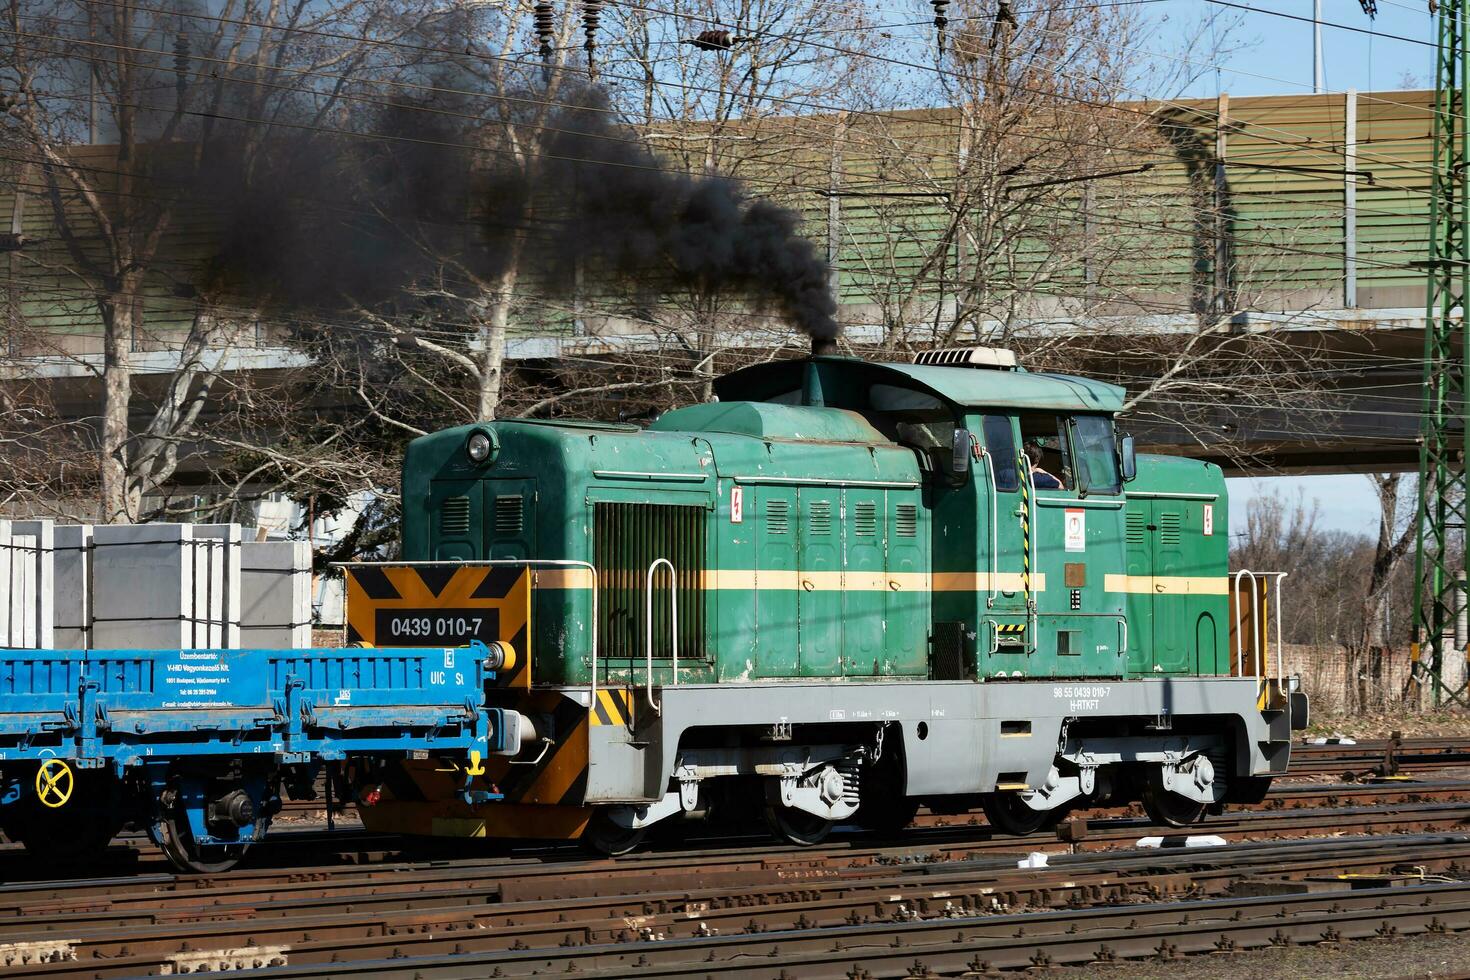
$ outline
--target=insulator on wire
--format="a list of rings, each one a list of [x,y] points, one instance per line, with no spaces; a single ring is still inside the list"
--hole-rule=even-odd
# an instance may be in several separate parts
[[[709,51],[727,51],[736,45],[754,40],[754,37],[732,35],[729,30],[708,30],[700,33],[694,38],[683,39],[682,43],[691,45],[700,50]]]
[[[181,32],[176,35],[173,46],[174,55],[173,60],[176,77],[175,85],[178,96],[181,100],[185,93],[190,62],[190,43],[186,33]]]
[[[930,0],[935,14],[933,22],[936,29],[937,47],[938,53],[942,56],[946,48],[947,9],[949,5],[949,0]]]
[[[582,17],[585,37],[584,48],[586,55],[589,76],[595,81],[597,76],[596,57],[596,38],[599,27],[603,0],[583,0],[583,8]]]
[[[1008,0],[1000,0],[993,25],[992,33],[989,44],[990,51],[994,53],[1000,40],[1002,30],[1008,27],[1014,29],[1018,24],[1014,13],[1011,9]]]
[[[535,3],[534,10],[534,28],[539,44],[538,53],[543,60],[549,61],[554,53],[553,42],[555,34],[554,8],[551,3],[545,2]]]

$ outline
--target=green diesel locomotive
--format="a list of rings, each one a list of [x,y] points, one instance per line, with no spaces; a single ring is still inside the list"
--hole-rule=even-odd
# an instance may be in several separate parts
[[[1287,764],[1291,731],[1306,724],[1306,700],[1271,667],[1258,589],[1235,600],[1229,575],[1226,486],[1218,466],[1183,458],[1134,455],[1132,440],[1114,432],[1124,390],[1095,380],[1024,371],[1009,352],[980,348],[929,352],[910,365],[824,355],[755,365],[716,381],[717,400],[670,411],[648,426],[557,420],[503,420],[437,432],[411,444],[403,469],[403,563],[354,568],[349,584],[349,639],[379,645],[486,643],[515,753],[467,774],[411,761],[359,777],[373,784],[362,816],[370,828],[442,835],[582,838],[605,852],[622,853],[661,820],[756,807],[781,838],[810,844],[844,821],[895,829],[922,803],[939,811],[982,806],[998,829],[1021,834],[1047,826],[1078,804],[1141,799],[1155,820],[1183,826],[1232,801],[1257,800]]]

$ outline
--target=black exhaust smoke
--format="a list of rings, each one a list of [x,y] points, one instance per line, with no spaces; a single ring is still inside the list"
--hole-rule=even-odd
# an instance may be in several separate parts
[[[489,281],[514,260],[535,291],[570,294],[576,282],[585,295],[634,298],[641,307],[667,300],[700,311],[715,311],[725,300],[784,317],[812,338],[814,352],[829,350],[839,331],[825,263],[811,241],[800,236],[797,213],[746,193],[739,183],[723,177],[689,175],[652,154],[638,132],[618,122],[599,88],[562,84],[549,111],[539,89],[500,98],[465,90],[465,78],[457,76],[426,101],[399,99],[376,109],[356,133],[281,127],[252,154],[236,153],[218,133],[198,187],[215,209],[230,201],[228,218],[207,276],[209,292],[247,296],[257,305],[291,310],[406,312],[404,296],[426,293],[412,288],[454,266]],[[515,160],[496,140],[507,122],[538,150]]]

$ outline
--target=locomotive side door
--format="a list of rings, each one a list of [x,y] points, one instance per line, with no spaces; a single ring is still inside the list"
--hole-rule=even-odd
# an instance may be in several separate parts
[[[988,414],[979,418],[978,435],[989,457],[984,467],[976,467],[978,487],[977,544],[975,550],[981,629],[977,630],[978,672],[981,677],[1025,673],[1029,660],[1026,634],[1018,629],[1025,626],[1027,614],[1027,594],[1021,587],[1023,536],[1020,521],[1022,495],[1019,487],[1026,474],[1020,465],[1015,418],[1004,414]]]
[[[840,492],[834,487],[803,487],[798,489],[798,562],[796,579],[798,632],[798,674],[809,677],[833,677],[841,674],[842,608],[840,547]]]
[[[1185,566],[1182,541],[1183,537],[1184,509],[1182,500],[1156,499],[1152,502],[1153,572],[1152,616],[1153,670],[1159,673],[1190,673],[1194,667],[1191,651],[1194,634],[1193,625],[1185,630],[1190,598],[1187,594],[1174,594],[1169,583],[1179,581],[1188,574]]]
[[[798,674],[797,544],[799,521],[794,490],[784,486],[762,485],[755,487],[756,538],[755,587],[757,646],[756,674],[766,677],[794,676]]]
[[[888,523],[885,519],[885,493],[882,489],[848,488],[843,491],[842,522],[843,535],[842,616],[842,664],[844,673],[865,676],[877,675],[883,671],[884,649],[886,575],[884,558]]]
[[[1154,572],[1154,542],[1152,501],[1146,498],[1130,497],[1127,502],[1125,520],[1125,572],[1130,582],[1151,582]],[[1153,665],[1153,623],[1154,597],[1150,589],[1130,588],[1126,596],[1126,613],[1130,638],[1127,653],[1127,672],[1136,675],[1151,673]]]

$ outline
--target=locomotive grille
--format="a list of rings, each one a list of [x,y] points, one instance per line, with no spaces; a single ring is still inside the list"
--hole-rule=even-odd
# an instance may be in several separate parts
[[[1145,530],[1146,520],[1142,513],[1135,511],[1130,511],[1126,517],[1126,540],[1128,544],[1142,544],[1146,538]]]
[[[523,530],[523,498],[519,493],[510,495],[496,495],[494,507],[494,521],[495,531],[497,535],[518,534]]]
[[[440,514],[440,530],[445,535],[463,535],[468,533],[470,525],[470,502],[468,497],[462,496],[446,498],[442,504]]]
[[[667,558],[678,572],[678,649],[681,660],[704,657],[704,593],[706,509],[696,506],[611,502],[597,502],[594,511],[594,563],[597,570],[600,655],[613,659],[643,659],[646,655],[646,589],[648,568],[656,559]],[[673,651],[667,569],[655,571],[653,595],[653,653],[656,658],[671,658]]]
[[[769,500],[766,504],[767,529],[769,534],[789,534],[789,513],[790,509],[788,500]]]
[[[858,502],[854,508],[854,514],[855,534],[859,536],[874,536],[876,532],[876,504],[872,502]]]
[[[896,509],[896,528],[898,536],[909,537],[917,536],[917,507],[912,504],[899,504]]]

